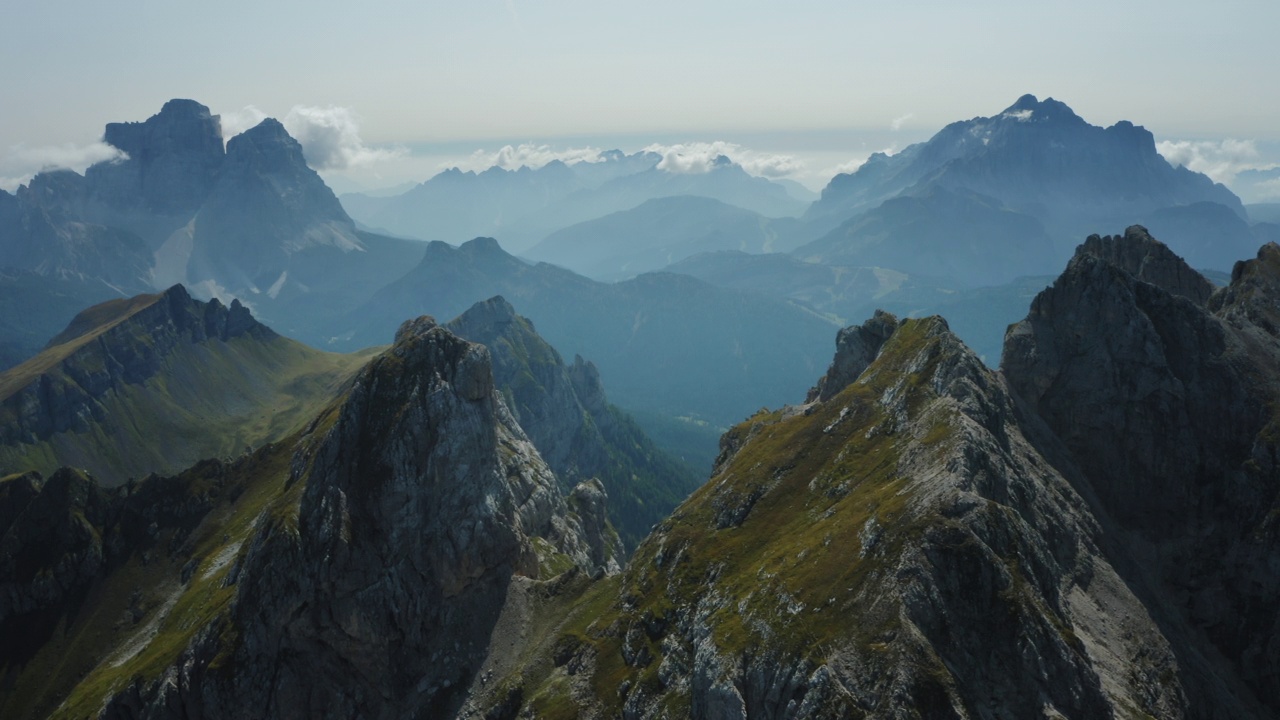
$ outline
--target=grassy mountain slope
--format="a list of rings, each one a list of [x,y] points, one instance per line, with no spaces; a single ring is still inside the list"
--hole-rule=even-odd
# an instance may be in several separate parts
[[[86,310],[41,354],[0,375],[0,416],[3,420],[0,466],[11,472],[34,470],[49,473],[61,466],[83,467],[109,485],[154,472],[173,472],[206,457],[238,455],[247,448],[284,437],[307,421],[368,357],[320,352],[278,335],[254,321],[242,307],[194,301],[178,286],[165,293],[111,301]]]

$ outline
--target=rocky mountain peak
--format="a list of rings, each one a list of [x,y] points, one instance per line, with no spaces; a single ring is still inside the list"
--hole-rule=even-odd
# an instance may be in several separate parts
[[[315,247],[331,247],[343,252],[363,250],[353,223],[319,175],[307,165],[301,147],[277,120],[269,118],[228,141],[226,160],[195,224],[192,252],[187,274],[191,282],[213,281],[235,294],[268,292],[274,299],[286,284],[292,254]]]
[[[126,159],[98,163],[86,171],[86,177],[93,186],[95,196],[108,205],[120,210],[138,208],[163,216],[182,216],[194,213],[208,193],[224,157],[220,118],[203,105],[191,100],[174,99],[166,103],[158,113],[144,122],[109,123],[102,139],[126,154]]]
[[[809,392],[806,401],[825,401],[837,394],[855,380],[874,361],[880,350],[899,325],[898,319],[892,314],[878,309],[874,315],[860,326],[849,326],[839,331],[836,340],[836,354],[827,372]]]
[[[439,325],[433,317],[424,315],[417,318],[404,321],[397,330],[394,337],[394,344],[399,344],[414,337],[422,335]]]
[[[499,295],[475,304],[449,324],[465,337],[476,335],[495,335],[501,333],[507,325],[520,319],[512,305],[503,297]],[[532,322],[524,318],[529,330],[533,330]]]
[[[498,241],[492,237],[476,237],[461,244],[458,249],[464,252],[477,257],[485,257],[504,256],[507,254],[501,247]]]
[[[265,118],[257,125],[231,138],[227,143],[228,160],[233,159],[237,162],[251,164],[263,172],[279,172],[307,166],[301,146],[287,131],[279,121],[273,118]]]
[[[1278,630],[1271,615],[1257,611],[1280,598],[1280,581],[1258,582],[1257,564],[1275,552],[1279,540],[1266,517],[1275,512],[1277,457],[1275,404],[1280,395],[1280,347],[1276,342],[1276,308],[1280,298],[1280,247],[1263,247],[1257,259],[1238,264],[1231,284],[1204,300],[1207,281],[1195,281],[1193,272],[1140,228],[1129,228],[1123,237],[1088,239],[1056,283],[1036,297],[1026,319],[1008,328],[1001,368],[1014,391],[1030,404],[1071,453],[1109,517],[1154,545],[1140,551],[1141,560],[1164,585],[1160,592],[1183,593],[1175,611],[1187,623],[1206,629],[1215,650],[1231,661],[1263,704],[1280,708],[1280,656],[1274,650]]]
[[[1052,98],[1047,98],[1041,102],[1034,94],[1024,94],[1014,104],[1006,108],[997,118],[1021,122],[1087,124],[1066,104]]]
[[[162,706],[166,693],[176,692],[223,709],[309,707],[311,716],[346,717],[368,713],[384,717],[443,716],[453,709],[478,669],[507,596],[523,578],[539,578],[549,553],[588,573],[615,562],[603,537],[603,493],[587,485],[573,496],[578,513],[571,512],[552,475],[496,393],[487,349],[422,321],[359,373],[343,401],[317,422],[322,429],[297,445],[288,482],[302,486],[296,520],[266,520],[247,544],[233,618],[240,639],[233,647],[219,647],[216,635],[196,641],[192,662],[203,668],[220,652],[234,654],[234,678],[201,671],[187,676],[177,689],[154,685],[141,693]]]
[[[1076,258],[1086,255],[1098,258],[1113,266],[1123,270],[1139,280],[1158,286],[1175,295],[1181,296],[1203,305],[1214,291],[1214,286],[1165,245],[1152,237],[1145,227],[1136,225],[1128,227],[1122,236],[1107,236],[1091,235],[1076,251]]]

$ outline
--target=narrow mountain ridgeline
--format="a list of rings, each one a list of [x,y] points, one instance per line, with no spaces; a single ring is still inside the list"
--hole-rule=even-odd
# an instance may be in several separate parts
[[[83,467],[109,486],[153,472],[174,473],[205,457],[242,454],[246,448],[282,438],[308,422],[367,357],[320,352],[278,335],[258,321],[236,300],[228,308],[215,300],[205,303],[192,299],[181,285],[162,293],[110,301],[85,310],[38,355],[0,376],[0,473],[36,470],[48,474],[62,466]]]
[[[604,517],[606,500],[598,481],[585,482],[564,498],[552,473],[509,413],[495,386],[488,351],[423,318],[403,324],[393,347],[367,364],[347,390],[301,432],[230,462],[206,461],[173,478],[152,477],[116,490],[103,490],[91,478],[63,469],[45,481],[33,473],[0,480],[0,623],[21,645],[4,645],[0,705],[6,717],[441,717],[456,709],[485,657],[520,641],[523,629],[498,621],[544,594],[550,577],[581,582],[616,570],[616,552]]]
[[[759,413],[726,434],[713,477],[642,543],[625,572],[546,605],[545,634],[524,651],[524,661],[470,700],[471,717],[920,718],[1270,718],[1280,711],[1276,613],[1280,596],[1275,570],[1280,492],[1273,414],[1278,390],[1280,247],[1268,246],[1234,271],[1231,286],[1216,291],[1170,251],[1136,226],[1121,237],[1088,239],[1059,280],[1036,299],[1026,321],[1011,328],[1001,373],[987,368],[936,318],[899,320],[885,313],[841,333],[833,366],[803,405]]]
[[[599,478],[608,494],[609,519],[628,549],[633,549],[649,530],[690,494],[703,479],[689,464],[678,462],[656,447],[630,417],[607,401],[596,366],[578,356],[567,366],[556,351],[537,334],[531,321],[519,316],[501,296],[477,304],[444,327],[461,337],[485,345],[491,353],[496,383],[511,412],[558,479],[564,492],[588,478]]]

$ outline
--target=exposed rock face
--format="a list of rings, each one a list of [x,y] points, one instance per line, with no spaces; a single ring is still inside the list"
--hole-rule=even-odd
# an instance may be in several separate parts
[[[1010,329],[1003,376],[984,367],[937,318],[896,322],[884,316],[843,332],[833,368],[804,406],[759,414],[727,433],[713,478],[643,543],[620,578],[612,609],[587,611],[546,646],[578,649],[550,671],[528,663],[507,680],[543,707],[564,703],[586,717],[796,718],[821,717],[1025,718],[1052,717],[1268,718],[1276,715],[1277,536],[1280,490],[1273,415],[1280,347],[1275,334],[1280,248],[1264,247],[1257,260],[1237,266],[1232,285],[1209,296],[1193,272],[1138,227],[1121,238],[1090,238],[1055,285],[1040,295],[1025,322]]]
[[[1184,297],[1202,306],[1214,292],[1214,285],[1192,269],[1166,246],[1152,237],[1148,231],[1140,225],[1127,228],[1123,236],[1105,236],[1091,235],[1077,251],[1077,255],[1089,255],[1100,259],[1126,272],[1139,280],[1158,286],[1175,295]]]
[[[1063,450],[1020,405],[1000,376],[989,370],[936,318],[891,323],[883,316],[868,325],[890,330],[883,346],[855,381],[823,402],[755,417],[728,433],[736,438],[711,480],[643,543],[622,577],[614,607],[569,631],[583,643],[574,658],[548,675],[526,665],[523,696],[575,705],[585,717],[795,718],[896,717],[1106,717],[1132,707],[1159,717],[1178,717],[1183,701],[1175,654],[1107,556],[1102,528],[1088,510],[1089,502],[1042,455]],[[623,679],[616,697],[580,689],[616,684]],[[1126,619],[1123,634],[1110,625],[1107,612]]]
[[[85,172],[97,200],[120,211],[138,209],[157,215],[188,218],[197,211],[209,192],[224,158],[223,141],[219,117],[212,114],[208,108],[192,100],[174,99],[165,103],[160,112],[144,122],[108,123],[104,133],[104,141],[124,152],[128,159],[96,164]]]
[[[582,481],[597,477],[608,491],[611,521],[629,547],[634,547],[655,523],[662,519],[699,484],[700,477],[661,453],[630,418],[608,403],[596,366],[576,355],[572,365],[566,365],[554,348],[537,334],[531,321],[518,315],[511,305],[500,296],[478,303],[447,325],[448,329],[464,338],[487,345],[492,355],[496,382],[517,421],[559,479],[565,493]]]
[[[269,294],[277,283],[284,283],[290,255],[311,247],[327,247],[346,252],[362,249],[353,224],[318,174],[307,166],[300,146],[275,119],[269,119],[228,141],[226,158],[216,180],[196,218],[188,276],[196,282],[210,279],[235,292],[258,291]]]
[[[41,172],[18,191],[0,212],[0,262],[6,267],[32,271],[41,275],[57,278],[96,278],[118,286],[125,292],[136,292],[147,286],[150,270],[150,253],[141,238],[126,230],[86,221],[83,216],[89,190],[84,178],[71,170]]]
[[[574,495],[581,512],[570,514],[553,476],[496,394],[487,349],[462,340],[426,319],[406,327],[393,348],[367,366],[329,422],[300,444],[292,462],[289,484],[302,487],[296,518],[265,518],[251,540],[240,571],[230,622],[239,640],[230,645],[215,631],[201,633],[167,678],[137,685],[117,696],[104,712],[104,717],[242,717],[263,714],[278,717],[439,717],[455,707],[487,649],[488,638],[514,575],[538,576],[540,565],[535,536],[587,572],[597,567],[602,540],[583,529],[601,527],[598,488],[586,488]]]
[[[1138,560],[1159,578],[1159,592],[1173,598],[1173,613],[1213,645],[1206,652],[1191,633],[1185,641],[1198,652],[1219,653],[1272,713],[1280,709],[1280,628],[1274,613],[1280,598],[1280,580],[1263,570],[1280,551],[1275,519],[1280,497],[1275,407],[1280,397],[1280,351],[1273,320],[1280,295],[1280,247],[1264,246],[1257,259],[1237,264],[1231,285],[1206,298],[1192,271],[1138,228],[1130,228],[1125,238],[1092,238],[1081,247],[1062,277],[1036,299],[1026,320],[1010,328],[1002,365],[1009,381],[1068,446],[1109,515],[1141,539],[1135,544]],[[1212,707],[1202,688],[1192,698],[1196,707]]]
[[[91,589],[132,555],[137,557],[154,551],[157,545],[180,546],[196,523],[210,510],[215,496],[225,489],[220,463],[210,461],[191,474],[205,473],[215,479],[201,483],[156,477],[122,488],[106,489],[79,470],[61,469],[46,479],[33,472],[0,481],[0,631],[7,640],[0,652],[0,666],[9,677],[18,674],[46,643],[55,642],[71,627],[91,599]],[[14,706],[10,698],[0,694],[0,707],[17,718],[37,715],[37,707]],[[128,611],[142,613],[134,602]]]
[[[877,356],[884,343],[898,327],[898,320],[893,314],[878,310],[873,317],[860,326],[850,326],[839,331],[836,340],[836,352],[832,364],[826,374],[808,394],[807,402],[828,400],[856,380]]]

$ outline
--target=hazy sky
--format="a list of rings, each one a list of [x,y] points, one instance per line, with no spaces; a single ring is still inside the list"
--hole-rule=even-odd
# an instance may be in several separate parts
[[[193,3],[152,0],[49,0],[8,5],[0,32],[0,155],[31,158],[54,147],[69,152],[94,141],[107,121],[146,119],[171,97],[192,97],[227,117],[249,106],[281,119],[297,108],[343,108],[369,149],[401,148],[399,156],[359,156],[355,164],[371,172],[418,156],[434,158],[528,141],[567,147],[574,141],[630,138],[638,150],[652,139],[758,143],[761,153],[792,153],[811,175],[844,158],[856,162],[895,133],[907,140],[926,137],[948,121],[996,113],[1026,92],[1059,98],[1096,125],[1131,119],[1165,140],[1254,142],[1265,149],[1280,141],[1280,93],[1275,92],[1280,64],[1280,3],[1273,0],[1045,3],[996,0],[903,3],[653,0],[642,3],[573,0],[355,3],[324,0]]]

